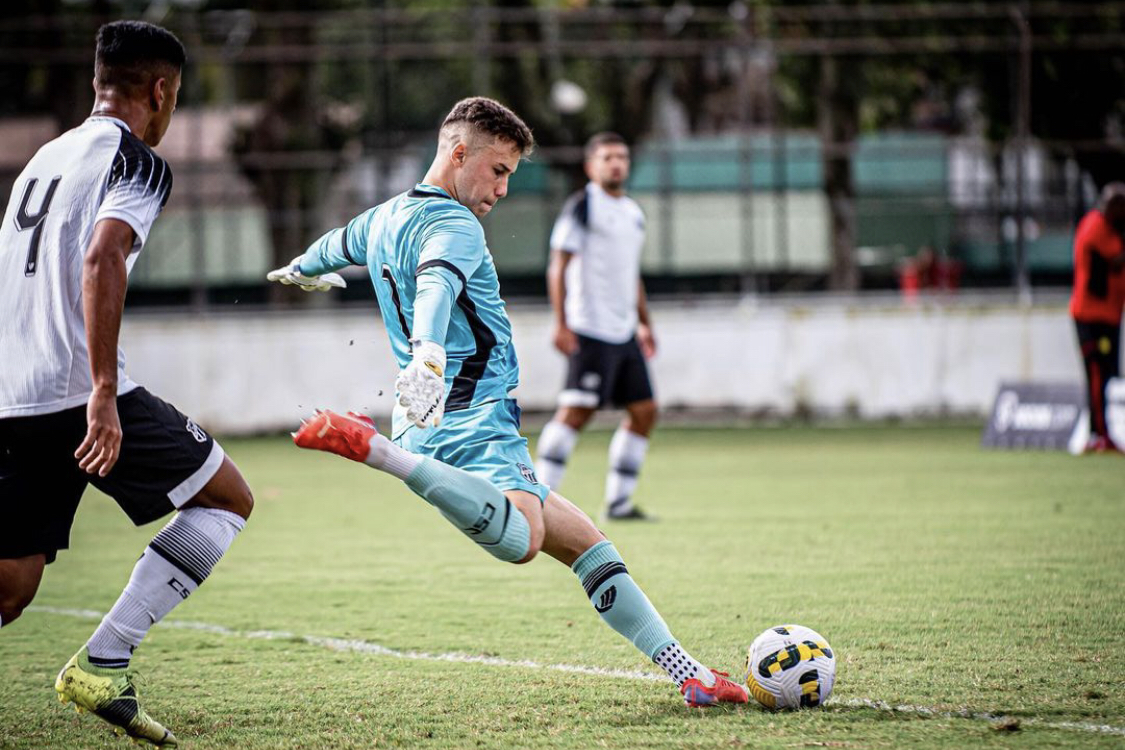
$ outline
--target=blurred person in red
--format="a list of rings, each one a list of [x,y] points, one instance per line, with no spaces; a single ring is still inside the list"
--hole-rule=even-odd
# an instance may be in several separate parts
[[[1106,417],[1106,389],[1108,381],[1119,375],[1119,340],[1123,306],[1125,299],[1125,183],[1115,182],[1104,187],[1098,206],[1086,214],[1078,225],[1074,246],[1074,285],[1069,309],[1075,323],[1087,379],[1090,427],[1091,434],[1086,452],[1101,452],[1119,450],[1109,436]]]
[[[938,254],[931,245],[922,246],[917,255],[904,259],[898,269],[900,290],[906,300],[915,300],[921,292],[955,292],[959,286],[961,271],[961,263]]]

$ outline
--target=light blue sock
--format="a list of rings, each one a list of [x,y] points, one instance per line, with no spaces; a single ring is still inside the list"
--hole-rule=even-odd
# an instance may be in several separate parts
[[[509,562],[516,562],[526,556],[530,547],[530,529],[526,518],[493,484],[478,476],[428,457],[424,457],[404,481],[409,488],[439,510],[442,515],[481,547],[498,559]]]
[[[654,660],[662,649],[675,641],[665,622],[632,578],[613,544],[608,541],[602,541],[584,552],[572,565],[572,569],[578,577],[596,610],[607,624],[630,641],[649,658]]]
[[[607,540],[594,545],[581,555],[572,566],[596,610],[607,624],[630,641],[643,653],[664,670],[680,689],[687,679],[697,679],[707,686],[713,685],[715,678],[707,668],[688,654],[674,638],[664,621],[629,574],[613,544]]]

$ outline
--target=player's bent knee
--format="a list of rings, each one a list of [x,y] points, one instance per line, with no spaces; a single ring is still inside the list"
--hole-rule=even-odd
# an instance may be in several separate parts
[[[514,561],[514,564],[526,564],[536,557],[542,547],[545,535],[545,530],[542,524],[531,524],[530,529],[527,553],[521,559]]]
[[[655,426],[658,418],[658,409],[655,401],[649,400],[628,406],[628,420],[627,427],[630,431],[647,436]]]
[[[254,507],[254,498],[251,490],[234,463],[227,457],[219,471],[185,507],[194,506],[215,508],[228,511],[240,516],[244,519],[248,519]]]
[[[0,561],[0,625],[6,625],[18,618],[35,597],[42,575],[46,558],[42,555],[33,555],[28,557]]]
[[[0,591],[0,626],[6,626],[18,618],[34,598],[35,589],[29,591],[23,590],[16,590]]]
[[[243,483],[240,491],[238,491],[232,501],[231,511],[239,515],[244,519],[248,519],[254,507],[254,498],[252,492],[248,486]]]
[[[596,410],[573,407],[561,407],[556,414],[555,420],[563,423],[572,429],[577,430],[582,430],[592,417]]]
[[[24,608],[8,602],[0,601],[0,627],[8,626],[22,614]]]
[[[543,545],[545,533],[542,504],[537,496],[523,491],[512,491],[504,493],[512,504],[512,510],[519,514],[519,523],[509,523],[505,531],[505,537],[511,536],[511,539],[501,539],[507,542],[510,549],[518,544],[519,552],[505,559],[514,564],[526,564],[535,558]]]

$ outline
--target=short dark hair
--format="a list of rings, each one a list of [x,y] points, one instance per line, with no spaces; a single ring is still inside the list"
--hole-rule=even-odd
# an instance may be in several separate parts
[[[464,122],[475,131],[511,142],[526,157],[534,147],[535,142],[530,128],[511,110],[495,100],[484,97],[470,97],[457,102],[445,118],[441,126],[442,132],[448,127]]]
[[[124,89],[128,95],[137,95],[157,77],[181,70],[186,61],[186,52],[180,40],[168,30],[147,22],[126,20],[107,23],[98,29],[95,62],[95,79],[98,85]]]
[[[605,131],[593,135],[586,143],[584,152],[586,160],[592,158],[596,152],[598,148],[604,145],[622,145],[628,147],[626,140],[620,135],[614,132]]]

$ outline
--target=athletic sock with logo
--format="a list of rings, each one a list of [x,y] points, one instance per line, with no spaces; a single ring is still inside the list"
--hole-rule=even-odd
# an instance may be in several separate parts
[[[91,665],[112,668],[128,666],[132,652],[152,627],[201,585],[245,525],[245,519],[234,513],[214,508],[192,507],[181,511],[154,537],[136,564],[125,590],[88,641],[87,646]]]
[[[507,562],[517,562],[526,556],[530,547],[530,529],[526,517],[490,481],[432,458],[421,456],[401,448],[383,435],[377,434],[370,439],[370,451],[364,463],[405,481],[406,486],[433,506],[452,524],[494,557]]]
[[[607,476],[605,490],[606,514],[611,517],[628,513],[633,507],[632,496],[638,481],[638,476],[647,451],[649,439],[619,426],[611,440],[609,451],[609,471]]]
[[[538,440],[536,472],[540,481],[552,489],[559,487],[565,474],[567,462],[578,440],[579,432],[563,422],[552,420],[543,429]]]
[[[614,545],[608,541],[602,541],[585,551],[572,566],[597,612],[608,625],[630,641],[643,653],[664,669],[680,688],[686,679],[696,677],[709,686],[715,682],[711,672],[685,652],[671,634],[666,624],[628,572]]]
[[[504,562],[517,562],[526,556],[530,547],[530,527],[524,514],[506,498],[504,494],[488,481],[478,476],[428,457],[421,457],[420,462],[405,479],[406,486],[433,506],[452,524],[491,555]]]

